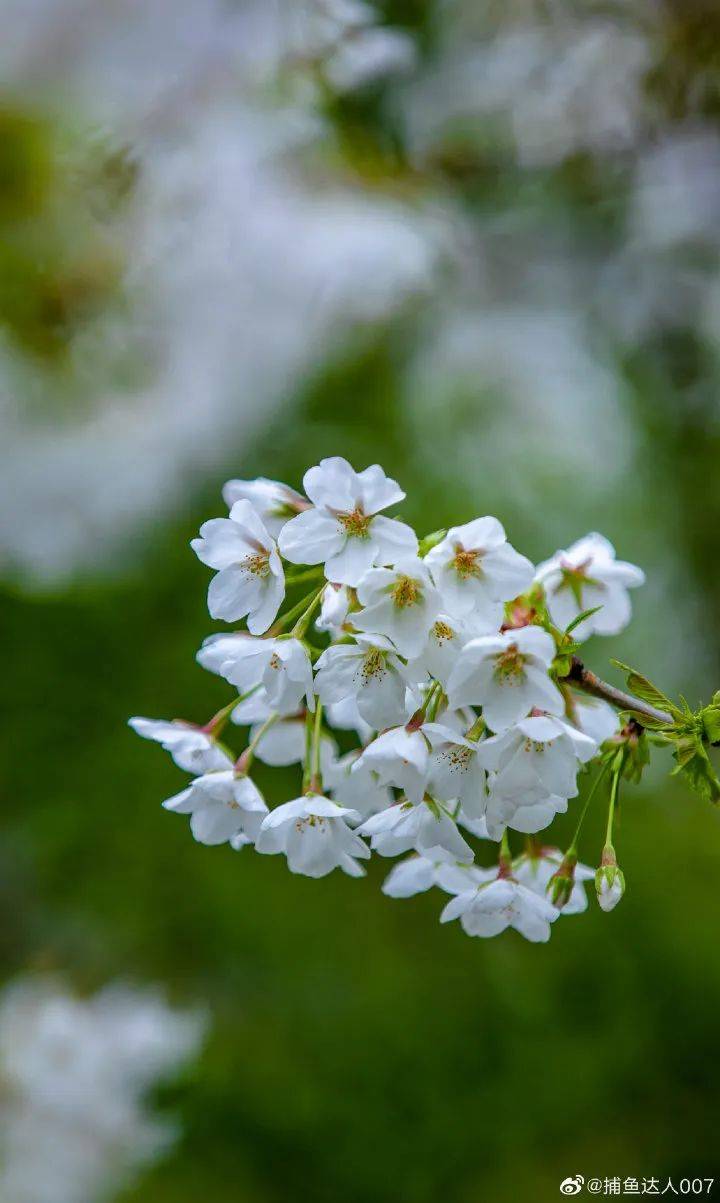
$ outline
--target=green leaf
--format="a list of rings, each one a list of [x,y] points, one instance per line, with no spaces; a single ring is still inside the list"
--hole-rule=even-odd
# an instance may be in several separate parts
[[[717,744],[720,740],[720,704],[716,703],[714,698],[712,703],[700,712],[700,717],[707,740],[712,744]]]
[[[574,618],[565,629],[565,634],[568,635],[581,623],[602,609],[602,605],[601,605],[583,611]]]
[[[439,544],[445,537],[448,532],[444,529],[440,529],[428,534],[420,539],[418,554],[420,558],[424,558],[431,549]]]
[[[657,687],[638,671],[618,660],[611,660],[613,664],[626,674],[628,689],[639,698],[649,704],[666,711],[674,717],[679,717],[680,712],[673,702]]]
[[[623,709],[622,713],[628,715],[636,720],[644,729],[658,731],[669,731],[669,723],[649,716],[645,711],[635,710],[629,707]]]
[[[700,736],[696,735],[678,741],[676,750],[673,754],[677,762],[677,767],[674,772],[682,772],[691,788],[707,801],[715,805],[720,804],[720,782],[708,756]]]

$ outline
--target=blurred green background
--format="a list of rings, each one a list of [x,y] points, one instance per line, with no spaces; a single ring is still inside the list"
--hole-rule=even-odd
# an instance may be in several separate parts
[[[2,643],[0,966],[4,980],[31,969],[58,969],[83,992],[116,978],[162,983],[177,1004],[208,1003],[213,1027],[205,1051],[180,1080],[157,1091],[157,1108],[180,1115],[185,1134],[175,1151],[122,1196],[123,1203],[273,1203],[300,1198],[357,1203],[554,1199],[565,1176],[720,1177],[717,1138],[720,972],[717,944],[718,817],[686,790],[660,752],[641,787],[624,791],[617,846],[628,889],[617,911],[559,919],[548,946],[530,946],[514,933],[483,942],[438,924],[439,896],[392,901],[379,892],[390,863],[375,859],[365,880],[293,878],[281,859],[195,845],[184,822],[159,807],[185,780],[166,755],[126,729],[129,714],[206,720],[230,695],[192,656],[211,627],[204,602],[208,575],[187,547],[202,520],[222,513],[219,486],[228,477],[269,476],[295,485],[322,455],[343,454],[359,469],[376,460],[408,491],[401,513],[421,533],[493,512],[518,548],[537,561],[595,527],[649,574],[630,628],[617,640],[588,644],[587,663],[604,675],[614,654],[696,705],[720,687],[720,450],[718,286],[720,27],[708,7],[659,5],[651,20],[640,5],[455,6],[399,2],[376,6],[378,23],[414,40],[415,75],[381,77],[346,90],[314,75],[310,107],[323,132],[292,161],[316,209],[337,180],[373,205],[381,195],[427,217],[442,251],[430,281],[336,329],[310,328],[307,351],[260,401],[230,337],[223,414],[200,387],[197,410],[219,429],[215,444],[188,445],[155,483],[160,450],[142,443],[156,354],[128,315],[142,310],[123,206],[146,207],[152,155],[122,124],[87,128],[80,104],[15,79],[0,125],[2,382],[7,473],[0,624]],[[604,138],[602,103],[614,102],[613,45],[599,62],[600,99],[581,95],[594,68],[582,59],[557,111],[585,113],[559,148],[522,140],[523,120],[548,101],[548,80],[571,33],[580,42],[599,25],[645,46],[632,79],[637,101],[622,138]],[[110,383],[127,394],[130,459],[137,448],[137,476],[95,444],[58,464],[34,442],[84,421]],[[510,33],[534,46],[549,33],[549,68],[523,73],[497,46]],[[62,553],[63,572],[43,570],[65,538],[72,489],[85,551]],[[459,49],[481,51],[467,96],[446,98]],[[262,770],[260,784],[274,802],[294,797],[293,773]],[[240,298],[237,319],[272,323],[273,306],[258,293]],[[583,834],[582,859],[597,864],[604,818],[598,806]],[[279,321],[255,370],[264,381],[289,334]],[[685,147],[652,193],[646,162]],[[149,498],[141,520],[126,521],[140,478]],[[272,106],[295,86],[293,71],[273,83]],[[233,82],[233,138],[247,98]],[[300,333],[316,293],[298,291]],[[668,210],[686,220],[679,233],[659,230]],[[552,843],[567,839],[573,814],[553,828]],[[26,456],[25,489],[13,477],[17,456]],[[123,336],[96,333],[110,314]],[[165,423],[184,422],[182,396]],[[20,438],[17,408],[31,413]],[[524,95],[525,117],[509,109]],[[486,103],[488,73],[498,94]]]

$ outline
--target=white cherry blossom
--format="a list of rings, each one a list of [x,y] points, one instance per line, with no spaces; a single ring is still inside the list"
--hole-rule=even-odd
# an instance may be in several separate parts
[[[303,481],[305,490],[313,506],[286,523],[280,534],[280,551],[287,560],[300,564],[324,564],[327,580],[348,585],[357,585],[364,573],[374,565],[394,563],[399,557],[416,554],[417,538],[411,528],[402,522],[386,517],[380,512],[406,497],[396,482],[387,477],[379,465],[373,465],[358,473],[342,457],[330,457],[306,472]]]
[[[426,643],[419,655],[411,660],[408,667],[417,680],[422,680],[428,675],[439,681],[447,689],[449,678],[467,643],[477,636],[497,633],[502,622],[503,608],[498,602],[497,612],[488,618],[475,614],[461,619],[441,612],[435,620],[429,630]]]
[[[194,780],[189,787],[163,803],[164,808],[177,813],[191,815],[190,825],[193,836],[198,842],[209,845],[217,845],[242,834],[250,842],[256,840],[263,818],[268,814],[268,809],[259,791],[249,777],[237,774],[232,769],[224,771],[208,773]]]
[[[398,559],[393,568],[373,568],[363,576],[357,587],[357,595],[363,609],[353,614],[352,622],[359,630],[375,634],[382,634],[389,638],[404,657],[415,658],[422,652],[427,643],[429,633],[440,611],[440,598],[424,562],[416,557]]]
[[[323,768],[323,780],[326,788],[340,805],[356,810],[363,820],[393,804],[394,797],[390,788],[385,784],[381,783],[376,773],[366,764],[352,772],[360,754],[356,749]]]
[[[478,757],[478,743],[437,722],[428,722],[423,725],[424,734],[429,737],[432,747],[429,776],[429,789],[433,796],[445,801],[459,801],[468,817],[479,818],[484,815],[486,807],[486,772]]]
[[[201,526],[199,538],[193,539],[190,544],[200,560],[217,571],[210,583],[208,594],[208,606],[211,617],[232,622],[247,617],[248,630],[255,636],[264,633],[275,619],[285,594],[284,570],[276,545],[249,500],[239,500],[233,505],[229,518],[212,519]]]
[[[607,703],[600,699],[584,694],[574,693],[572,699],[572,714],[573,720],[577,727],[595,741],[599,746],[618,732],[620,724],[617,712]]]
[[[557,795],[548,795],[541,800],[533,802],[525,802],[523,797],[509,799],[493,792],[493,782],[491,778],[485,816],[486,829],[489,838],[499,841],[507,828],[526,834],[535,834],[549,826],[557,814],[566,813],[568,809],[568,799]]]
[[[452,614],[463,616],[475,611],[494,617],[497,612],[497,604],[515,598],[529,587],[533,579],[534,569],[530,561],[519,553],[507,542],[504,529],[497,519],[487,516],[450,529],[444,539],[429,551],[425,559],[443,599],[443,603]]]
[[[557,626],[564,629],[582,612],[597,607],[602,607],[574,628],[572,637],[581,640],[593,634],[613,635],[624,629],[631,617],[631,604],[628,590],[644,584],[645,576],[641,569],[632,564],[617,560],[614,547],[607,539],[596,533],[591,533],[553,556],[538,567],[535,579],[544,587],[550,616]]]
[[[308,507],[308,502],[303,496],[282,482],[260,477],[253,480],[232,479],[226,482],[222,490],[223,498],[230,511],[238,500],[247,500],[254,508],[270,535],[277,539],[280,531],[289,519]]]
[[[513,728],[483,741],[478,747],[478,757],[486,768],[494,773],[490,786],[492,797],[526,805],[543,801],[553,794],[565,799],[577,796],[578,790],[576,780],[579,766],[592,758],[597,749],[596,743],[565,720],[552,715],[536,715],[522,720]]]
[[[409,716],[406,695],[409,683],[405,666],[398,656],[392,643],[382,635],[367,635],[359,634],[354,642],[335,644],[324,651],[316,663],[315,692],[325,706],[354,696],[361,717],[377,730],[401,722]]]
[[[430,743],[421,730],[409,730],[405,727],[395,727],[381,734],[365,748],[351,771],[358,772],[370,768],[376,773],[380,782],[395,786],[403,791],[412,802],[421,802],[425,791],[430,765]]]
[[[549,669],[555,655],[555,642],[547,632],[536,626],[525,626],[492,636],[482,636],[470,641],[452,672],[448,684],[450,706],[482,705],[484,719],[494,732],[503,732],[536,708],[558,715],[564,713],[564,698],[549,676]]]
[[[203,773],[230,768],[233,764],[226,752],[220,748],[210,734],[196,726],[179,720],[155,720],[142,717],[134,717],[128,720],[129,726],[141,737],[159,742],[164,749],[170,753],[174,762],[183,770],[193,773]]]
[[[458,894],[496,877],[496,870],[484,870],[475,865],[458,863],[444,859],[431,859],[418,853],[406,858],[395,865],[383,883],[382,891],[391,898],[407,898],[426,891],[435,885],[449,893]]]
[[[328,583],[323,592],[320,613],[315,623],[317,630],[330,632],[333,637],[339,637],[346,622],[350,605],[350,595],[347,586]]]
[[[364,872],[357,859],[369,859],[370,852],[366,844],[348,825],[348,821],[358,821],[359,814],[317,794],[308,794],[277,807],[264,819],[256,844],[257,852],[270,854],[285,853],[291,872],[315,878],[323,877],[337,867],[352,877],[362,876]]]
[[[326,717],[329,725],[338,730],[355,732],[360,742],[364,745],[372,739],[373,729],[359,714],[356,697],[347,697],[336,703],[329,704],[326,708]]]
[[[254,753],[258,760],[272,767],[283,767],[302,762],[305,754],[306,732],[306,724],[304,715],[285,717],[271,724],[262,732],[263,720],[253,725],[250,731],[250,739],[254,747]],[[336,760],[338,749],[336,743],[329,734],[323,733],[320,739],[320,766],[323,773]]]
[[[270,707],[279,713],[286,714],[298,709],[303,697],[311,711],[315,709],[312,670],[307,650],[299,640],[293,638],[273,640],[273,647],[264,670],[262,680]]]
[[[366,820],[358,829],[358,833],[370,837],[373,850],[384,856],[393,856],[414,849],[430,859],[447,857],[460,862],[471,863],[474,857],[473,851],[460,833],[454,820],[443,805],[425,800],[416,804],[406,800],[396,804]]]
[[[488,937],[495,936],[511,926],[531,942],[545,942],[550,938],[551,925],[560,913],[548,900],[511,878],[497,877],[494,881],[463,892],[446,904],[439,921],[443,923],[459,918],[464,931],[471,936]]]
[[[314,699],[312,669],[306,648],[298,639],[280,636],[274,639],[253,639],[242,635],[222,636],[215,642],[212,637],[204,643],[198,654],[200,662],[216,671],[243,694],[260,686],[263,690],[262,702],[272,711],[285,715],[298,712],[304,698],[310,709],[314,709]],[[260,705],[257,698],[254,705]]]
[[[333,456],[310,469],[303,477],[307,498],[275,479],[230,480],[223,489],[231,516],[205,523],[192,547],[217,572],[208,594],[214,616],[247,620],[247,629],[209,636],[197,654],[198,662],[238,691],[203,725],[136,718],[129,722],[141,736],[160,742],[194,779],[164,807],[189,816],[192,833],[199,842],[286,856],[291,871],[319,878],[337,868],[358,877],[372,852],[384,857],[411,854],[394,867],[381,888],[388,896],[405,899],[434,887],[454,896],[442,913],[442,922],[457,918],[470,935],[489,936],[513,926],[531,941],[546,941],[561,908],[571,915],[587,908],[585,886],[593,871],[532,840],[519,856],[517,833],[531,837],[542,831],[577,798],[579,772],[594,759],[617,773],[630,741],[613,706],[581,693],[567,670],[572,644],[559,634],[582,608],[603,607],[575,630],[579,635],[620,629],[630,614],[628,590],[643,580],[640,570],[616,560],[612,546],[598,535],[589,535],[536,570],[508,543],[501,523],[488,516],[423,538],[424,559],[414,531],[382,513],[405,496],[377,464],[357,473],[345,459]],[[259,761],[270,768],[294,769],[301,795],[271,811],[246,773]],[[623,894],[624,880],[615,860],[611,813],[607,841],[595,879],[600,906],[610,910]],[[285,605],[281,551],[291,563],[325,566],[293,573],[291,580],[316,582],[307,599]],[[501,842],[499,865],[486,869],[474,864],[475,840]],[[235,743],[231,722],[248,729],[245,746],[228,751],[218,738]],[[612,701],[616,695],[601,683],[596,691]]]

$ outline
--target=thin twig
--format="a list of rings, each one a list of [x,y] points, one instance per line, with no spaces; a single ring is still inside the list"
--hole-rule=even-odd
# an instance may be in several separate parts
[[[564,679],[583,692],[606,701],[619,710],[627,710],[632,712],[633,716],[644,716],[656,722],[670,725],[674,722],[671,715],[605,682],[585,666],[578,657],[573,656],[571,669]]]

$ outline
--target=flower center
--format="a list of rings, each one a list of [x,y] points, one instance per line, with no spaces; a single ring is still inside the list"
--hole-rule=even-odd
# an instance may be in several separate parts
[[[560,569],[562,578],[557,591],[570,590],[578,607],[582,607],[582,591],[585,586],[592,585],[596,587],[602,587],[600,582],[592,578],[587,574],[592,560],[588,559],[576,567],[568,563],[563,563]]]
[[[247,557],[242,561],[242,566],[247,573],[262,579],[266,577],[270,574],[269,553],[263,551]]]
[[[440,620],[435,622],[432,629],[432,633],[438,644],[442,646],[444,643],[453,639],[455,633],[451,627],[443,621]]]
[[[348,513],[341,513],[337,516],[339,521],[344,528],[348,536],[358,538],[367,538],[369,535],[369,530],[372,519],[372,515],[365,515],[360,506],[356,506],[352,512]]]
[[[311,815],[301,819],[297,820],[295,826],[297,831],[302,834],[307,827],[316,828],[320,831],[325,830],[325,820],[322,816]]]
[[[465,549],[460,545],[456,545],[455,554],[451,562],[452,566],[459,577],[464,580],[468,579],[472,577],[477,578],[481,577],[482,573],[482,568],[480,562],[483,553],[481,549]]]
[[[366,685],[374,678],[381,677],[385,672],[385,655],[383,651],[373,646],[366,652],[362,662],[361,673],[363,684]]]
[[[392,589],[391,593],[394,605],[399,609],[405,609],[418,603],[421,599],[421,591],[417,581],[410,577],[405,575],[400,575],[397,579],[395,584]]]
[[[470,760],[473,754],[472,750],[462,745],[452,745],[445,753],[445,757],[450,772],[465,772],[469,769]]]
[[[495,657],[495,677],[502,683],[515,683],[523,675],[524,657],[515,644],[511,644],[506,650]]]

